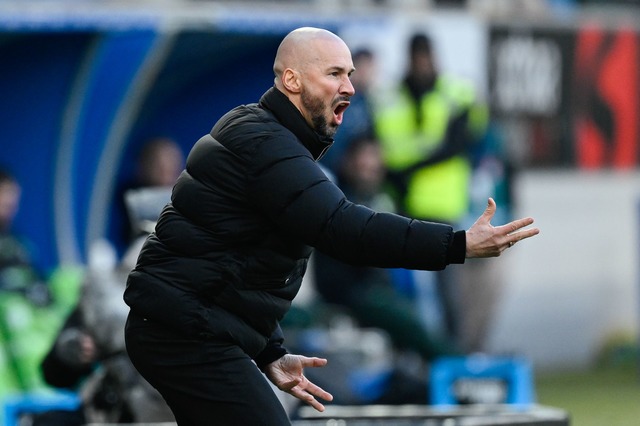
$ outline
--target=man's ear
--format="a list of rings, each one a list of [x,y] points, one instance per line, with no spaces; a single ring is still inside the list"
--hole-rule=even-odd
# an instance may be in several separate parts
[[[284,86],[289,92],[294,93],[299,93],[301,89],[301,84],[298,72],[290,68],[284,70],[282,78],[282,82]]]

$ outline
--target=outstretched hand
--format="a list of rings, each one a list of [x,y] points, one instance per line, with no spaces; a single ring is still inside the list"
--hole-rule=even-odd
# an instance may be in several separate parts
[[[491,198],[489,198],[486,210],[466,232],[466,258],[493,257],[499,256],[503,251],[512,246],[519,241],[536,235],[540,232],[538,228],[534,228],[522,229],[534,223],[533,218],[522,218],[501,226],[493,227],[490,222],[496,211],[496,202]]]
[[[317,401],[316,397],[320,398],[327,401],[331,401],[333,396],[308,380],[304,375],[304,368],[309,367],[321,367],[327,365],[327,359],[312,357],[311,358],[299,355],[287,354],[265,367],[265,374],[273,384],[281,390],[307,403],[317,410],[321,412],[325,409],[324,405]]]

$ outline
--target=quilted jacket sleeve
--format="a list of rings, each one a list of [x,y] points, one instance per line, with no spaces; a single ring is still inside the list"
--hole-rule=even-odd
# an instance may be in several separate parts
[[[439,270],[451,263],[464,263],[465,231],[454,232],[450,226],[406,218],[395,214],[377,212],[347,200],[341,190],[329,180],[307,152],[286,141],[269,140],[260,146],[256,155],[261,161],[255,164],[250,174],[250,188],[256,208],[260,210],[286,233],[338,259],[348,263],[381,267],[399,267],[415,269]]]

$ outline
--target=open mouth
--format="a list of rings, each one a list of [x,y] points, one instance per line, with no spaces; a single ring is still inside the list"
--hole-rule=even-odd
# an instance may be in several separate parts
[[[342,123],[344,111],[347,109],[351,102],[347,101],[340,101],[334,110],[334,116],[335,122],[339,125]]]

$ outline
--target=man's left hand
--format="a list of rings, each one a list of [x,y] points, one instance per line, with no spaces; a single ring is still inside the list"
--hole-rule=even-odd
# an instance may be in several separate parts
[[[312,406],[312,407],[321,412],[325,409],[324,405],[317,401],[316,398],[320,398],[326,401],[330,401],[334,398],[332,395],[308,380],[304,375],[304,368],[309,367],[322,367],[327,364],[327,360],[322,358],[312,357],[307,357],[300,355],[287,354],[268,365],[265,369],[265,374],[278,389],[288,393]]]

